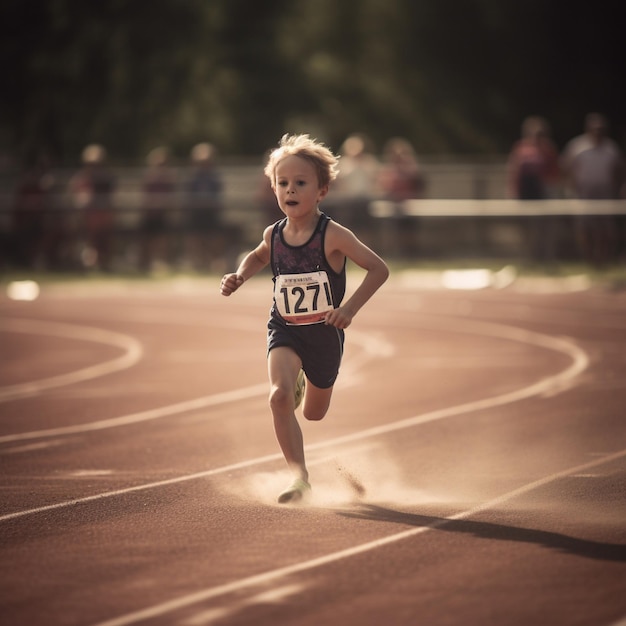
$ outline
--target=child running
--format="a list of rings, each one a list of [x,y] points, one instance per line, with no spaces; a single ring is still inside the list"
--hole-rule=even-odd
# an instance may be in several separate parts
[[[247,280],[270,264],[273,274],[274,294],[268,327],[267,347],[270,390],[269,402],[276,436],[286,461],[294,476],[293,483],[278,496],[278,503],[296,502],[308,496],[311,490],[304,452],[303,436],[295,414],[298,405],[303,399],[303,416],[309,420],[321,420],[328,411],[343,352],[344,331],[357,313],[387,279],[389,272],[385,262],[350,231],[328,217],[319,208],[338,172],[338,158],[324,145],[304,134],[283,136],[278,147],[271,152],[265,169],[280,208],[286,217],[265,229],[262,240],[256,248],[245,256],[235,273],[225,274],[221,281],[221,293],[228,297]],[[347,301],[343,302],[346,286],[346,258],[367,271],[363,280]]]

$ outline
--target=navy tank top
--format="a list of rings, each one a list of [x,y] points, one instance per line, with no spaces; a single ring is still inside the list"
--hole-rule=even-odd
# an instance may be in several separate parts
[[[276,319],[282,319],[288,323],[305,324],[318,323],[323,321],[324,310],[340,306],[346,291],[346,273],[345,262],[340,272],[335,272],[327,260],[324,248],[326,229],[331,219],[322,212],[313,233],[307,242],[298,246],[292,246],[285,242],[283,231],[288,218],[276,222],[273,228],[271,240],[271,265],[275,287],[271,316]]]

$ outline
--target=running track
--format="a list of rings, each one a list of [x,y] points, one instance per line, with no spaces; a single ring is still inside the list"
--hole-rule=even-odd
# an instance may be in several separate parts
[[[268,278],[253,280],[230,298],[219,297],[217,281],[50,286],[32,303],[0,297],[0,624],[9,626],[234,625],[314,625],[613,626],[626,624],[626,293],[597,288],[571,291],[565,283],[516,283],[502,290],[451,291],[429,287],[404,275],[394,277],[363,310],[347,333],[347,350],[330,413],[323,422],[303,425],[314,493],[309,506],[279,507],[274,500],[288,479],[267,412],[264,325],[269,304]]]

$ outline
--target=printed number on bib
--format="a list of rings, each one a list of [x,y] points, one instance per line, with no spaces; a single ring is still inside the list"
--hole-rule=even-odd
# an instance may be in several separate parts
[[[327,312],[333,309],[331,288],[327,273],[323,271],[309,273],[278,275],[275,282],[274,296],[278,312],[289,324],[311,324],[323,322]]]

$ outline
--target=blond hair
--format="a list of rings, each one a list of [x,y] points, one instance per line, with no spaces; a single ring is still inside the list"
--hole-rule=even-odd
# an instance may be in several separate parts
[[[322,188],[328,185],[337,177],[339,157],[335,156],[330,149],[307,134],[292,135],[286,134],[280,139],[279,146],[270,152],[264,172],[271,182],[272,187],[275,187],[275,171],[278,163],[288,156],[298,156],[310,162],[315,168],[317,175],[319,187]]]

